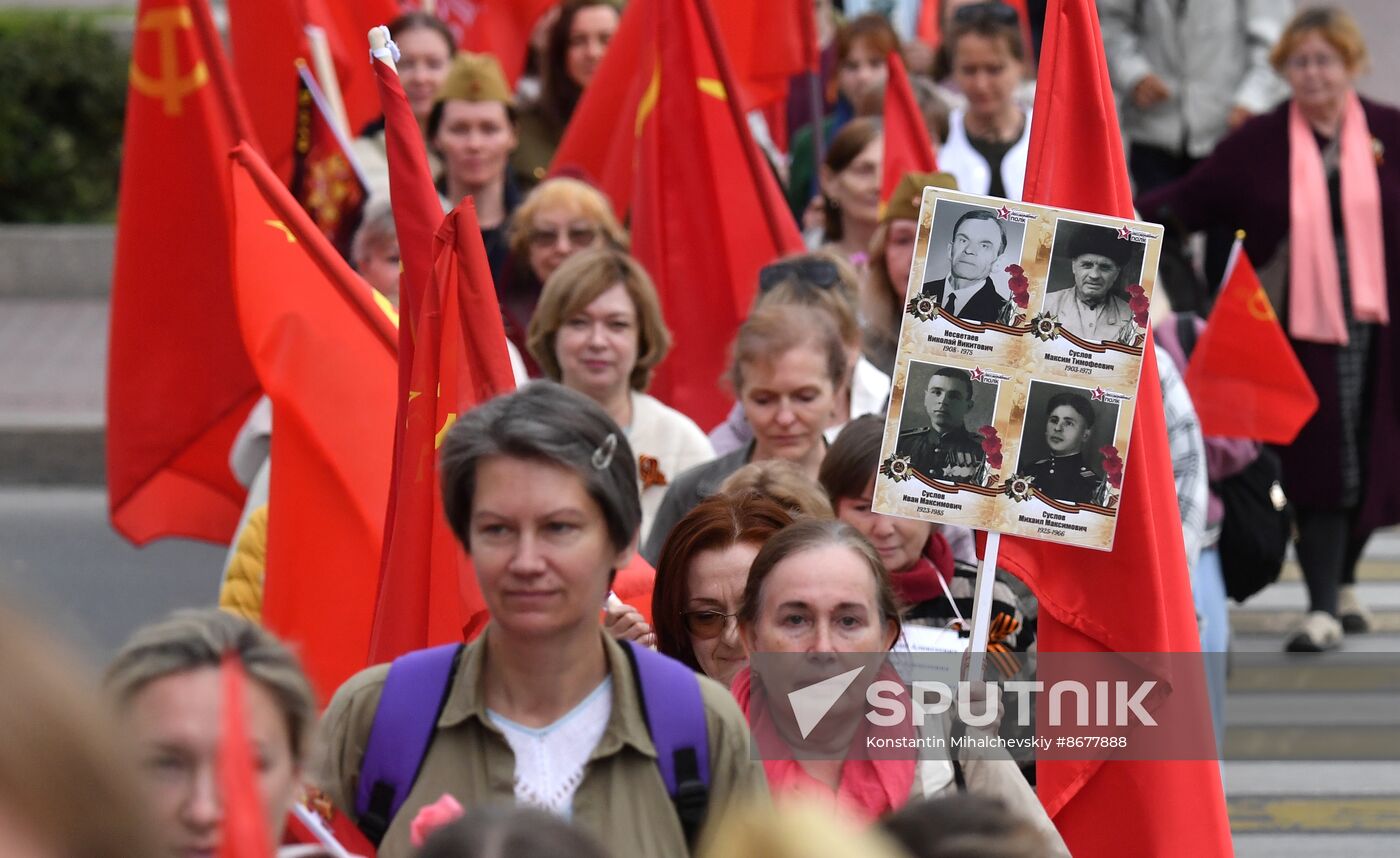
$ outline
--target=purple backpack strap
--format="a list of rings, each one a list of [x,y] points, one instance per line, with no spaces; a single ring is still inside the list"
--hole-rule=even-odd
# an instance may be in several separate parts
[[[660,773],[675,806],[688,842],[693,847],[705,817],[711,775],[709,765],[708,736],[704,705],[697,676],[690,668],[677,661],[631,642],[623,645],[630,658],[646,721],[657,752],[657,763]]]
[[[431,741],[462,650],[462,644],[450,644],[408,653],[394,660],[390,667],[373,720],[359,774],[355,806],[359,828],[377,847],[414,784]]]

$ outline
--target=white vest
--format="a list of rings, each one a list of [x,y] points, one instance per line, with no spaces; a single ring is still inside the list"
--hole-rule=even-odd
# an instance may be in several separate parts
[[[964,123],[965,110],[955,109],[949,113],[949,131],[947,140],[937,152],[938,169],[954,174],[960,191],[985,195],[991,187],[991,170],[986,160],[973,148],[968,139]],[[1021,200],[1025,177],[1032,113],[1027,111],[1023,133],[1003,158],[1001,166],[1001,177],[1008,199]]]

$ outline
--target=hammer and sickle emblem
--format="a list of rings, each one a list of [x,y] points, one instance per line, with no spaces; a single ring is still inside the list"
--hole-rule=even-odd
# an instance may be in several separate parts
[[[208,68],[202,60],[197,60],[190,73],[182,75],[179,69],[177,31],[191,28],[193,24],[190,9],[185,6],[171,6],[148,11],[141,19],[138,26],[139,31],[155,31],[158,35],[160,67],[159,75],[153,78],[142,71],[133,57],[130,73],[131,84],[139,93],[162,100],[166,116],[181,116],[183,98],[199,89],[209,80]]]
[[[1247,309],[1252,318],[1261,321],[1273,321],[1276,317],[1267,295],[1262,288],[1256,288],[1246,302]]]

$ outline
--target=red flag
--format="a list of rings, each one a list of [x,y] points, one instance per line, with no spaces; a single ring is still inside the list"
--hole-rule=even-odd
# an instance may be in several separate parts
[[[815,46],[804,42],[804,18],[811,19],[813,12],[811,0],[767,0],[758,4],[748,0],[711,0],[726,51],[733,61],[735,77],[744,94],[743,104],[747,110],[761,108],[786,99],[791,76],[816,67]]]
[[[373,81],[364,63],[364,34],[371,26],[387,22],[396,14],[394,0],[353,0],[343,9],[338,6],[343,0],[228,0],[229,38],[237,81],[245,97],[268,162],[284,181],[290,180],[293,166],[298,79],[296,61],[313,61],[307,29],[314,26],[324,33],[346,112],[349,134],[354,134],[377,115]]]
[[[223,543],[232,537],[245,494],[228,469],[229,446],[260,391],[239,335],[229,272],[227,151],[242,137],[251,137],[205,0],[142,0],[137,16],[127,108],[110,326],[107,395],[107,483],[113,528],[138,545],[163,536],[183,536]]]
[[[241,660],[235,652],[224,653],[221,668],[221,727],[216,759],[216,769],[222,815],[216,858],[272,858],[275,848],[267,825],[266,810],[254,761],[253,742],[248,732],[245,703],[245,674]]]
[[[235,150],[232,168],[236,294],[244,338],[274,411],[264,621],[269,628],[297,644],[305,667],[318,690],[326,695],[367,662],[392,459],[397,337],[385,302],[339,256],[262,159],[244,145]]]
[[[419,127],[392,62],[385,56],[372,61],[379,98],[385,122],[386,152],[389,167],[390,191],[402,265],[400,299],[401,316],[410,322],[400,331],[401,401],[407,390],[408,370],[413,362],[414,337],[411,326],[417,317],[432,276],[435,235],[444,218],[441,202],[434,186]]]
[[[1125,476],[1113,552],[1100,552],[1026,539],[1002,538],[1001,563],[1031,586],[1042,604],[1038,643],[1042,652],[1200,652],[1154,354],[1149,342],[1144,357],[1131,438],[1131,469]],[[1038,763],[1038,793],[1073,855],[1167,854],[1230,855],[1232,845],[1217,761],[1054,761]],[[1025,191],[1025,200],[1127,218],[1134,214],[1096,9],[1092,0],[1051,0],[1038,84]],[[1201,701],[1201,719],[1208,724],[1209,715]],[[1173,678],[1166,676],[1162,687],[1173,687]]]
[[[383,571],[375,613],[370,662],[383,663],[411,650],[474,637],[488,621],[485,602],[477,591],[470,561],[448,525],[442,507],[436,452],[454,421],[477,404],[514,388],[505,334],[473,202],[468,198],[446,218],[437,236],[433,280],[415,324],[416,343],[406,415],[399,428],[391,516],[385,539]]]
[[[1318,397],[1292,349],[1240,240],[1236,240],[1224,286],[1192,355],[1185,378],[1204,434],[1251,438],[1277,444],[1290,444],[1318,408]]]
[[[444,20],[457,38],[459,46],[472,52],[494,54],[510,84],[513,88],[524,68],[529,50],[529,40],[537,21],[559,0],[439,0],[435,5],[438,16]]]
[[[917,172],[929,173],[937,170],[935,150],[922,114],[915,100],[904,65],[897,51],[891,51],[888,58],[889,69],[883,109],[883,167],[880,197],[882,207],[887,202],[901,179],[906,173]]]
[[[349,150],[349,141],[343,138],[329,117],[324,95],[305,63],[298,63],[299,80],[297,104],[297,122],[291,190],[316,224],[342,255],[349,257],[354,233],[360,221],[367,195],[367,187]]]
[[[725,367],[727,346],[752,303],[759,267],[784,254],[802,250],[802,243],[773,176],[751,136],[739,104],[729,96],[737,90],[707,0],[636,0],[629,4],[610,49],[576,111],[555,158],[553,169],[581,167],[612,199],[619,212],[631,212],[634,253],[655,280],[666,317],[675,323],[673,350],[656,374],[651,391],[703,425],[714,425],[728,412],[729,402],[715,387]]]

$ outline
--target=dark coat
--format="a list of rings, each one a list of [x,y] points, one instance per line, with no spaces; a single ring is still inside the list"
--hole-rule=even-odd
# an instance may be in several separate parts
[[[1268,265],[1290,227],[1288,102],[1273,111],[1252,119],[1220,143],[1214,153],[1179,181],[1142,197],[1138,205],[1144,219],[1179,224],[1191,230],[1217,228],[1246,230],[1245,249],[1257,269]],[[1390,326],[1376,326],[1366,403],[1368,424],[1363,436],[1368,447],[1362,450],[1363,491],[1359,528],[1368,529],[1400,522],[1400,486],[1395,464],[1400,458],[1400,404],[1396,388],[1400,381],[1400,349],[1394,329],[1400,322],[1400,110],[1361,99],[1371,134],[1381,145],[1378,167],[1385,247]],[[1291,445],[1279,449],[1288,493],[1296,504],[1324,508],[1337,506],[1343,492],[1339,440],[1342,432],[1337,385],[1337,346],[1291,340],[1294,351],[1317,391],[1320,408]],[[1276,309],[1287,331],[1287,295]]]
[[[1006,300],[998,293],[991,279],[987,278],[984,284],[963,307],[956,307],[952,315],[965,321],[982,323],[995,322]],[[946,277],[938,280],[925,282],[921,294],[935,299],[941,306],[948,290]]]

